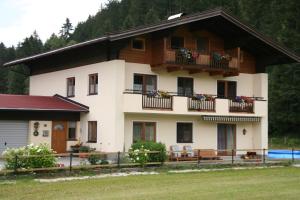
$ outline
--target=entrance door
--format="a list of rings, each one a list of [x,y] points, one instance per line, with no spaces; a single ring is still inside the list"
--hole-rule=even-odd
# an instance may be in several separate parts
[[[218,124],[218,150],[221,150],[217,153],[220,155],[232,155],[232,149],[235,149],[236,147],[236,125],[234,124]],[[227,150],[225,151],[220,151],[222,150]]]
[[[63,121],[53,121],[52,128],[52,139],[51,146],[52,144],[52,149],[58,153],[65,153],[66,151],[67,133],[67,122]]]

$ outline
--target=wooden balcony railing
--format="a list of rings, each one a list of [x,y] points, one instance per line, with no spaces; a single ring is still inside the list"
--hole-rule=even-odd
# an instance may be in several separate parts
[[[195,50],[186,50],[189,52],[184,55],[188,54],[188,56],[184,56],[179,50],[167,49],[165,49],[164,54],[164,62],[167,63],[171,64],[190,65],[196,65],[204,67],[209,69],[233,71],[238,69],[239,65],[239,62],[237,57],[235,57],[235,54],[232,54],[232,51],[224,52],[222,53],[227,55],[225,60],[225,56],[218,57],[219,54],[215,52],[208,54],[201,53]]]
[[[167,97],[153,96],[145,94],[143,94],[142,99],[142,108],[145,109],[155,109],[168,110],[172,110],[173,106],[173,97],[171,96]]]
[[[250,102],[238,102],[234,100],[229,100],[229,112],[242,112],[253,113],[254,111],[254,101]]]
[[[194,99],[190,97],[188,99],[188,110],[191,111],[213,111],[211,112],[215,111],[215,100],[200,100]]]

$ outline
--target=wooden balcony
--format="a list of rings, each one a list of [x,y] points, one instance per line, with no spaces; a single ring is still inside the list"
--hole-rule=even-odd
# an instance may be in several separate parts
[[[156,70],[165,69],[169,72],[177,71],[182,70],[187,70],[191,74],[204,72],[208,72],[212,75],[220,75],[220,74],[225,76],[238,75],[239,68],[240,64],[239,57],[240,52],[240,48],[236,48],[228,50],[221,52],[216,52],[202,53],[195,50],[188,49],[184,48],[174,50],[166,47],[166,45],[161,49],[157,49],[153,56],[154,63],[152,63],[152,70]]]
[[[229,100],[229,112],[244,113],[254,113],[254,101],[248,102],[238,102],[234,100]]]
[[[188,100],[188,110],[191,111],[205,111],[214,112],[215,110],[215,99],[211,100],[202,100],[194,99],[191,97],[189,97]]]
[[[142,108],[145,109],[151,109],[168,110],[172,110],[173,106],[173,98],[172,96],[166,97],[156,96],[152,96],[147,94],[143,94],[142,99]]]

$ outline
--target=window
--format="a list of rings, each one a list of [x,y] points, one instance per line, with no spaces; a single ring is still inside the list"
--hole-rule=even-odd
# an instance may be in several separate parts
[[[134,38],[136,39],[132,39],[132,49],[141,50],[145,50],[145,40],[144,39],[140,39]]]
[[[89,93],[90,95],[94,95],[98,93],[98,74],[90,74],[89,77]]]
[[[74,121],[69,121],[68,124],[68,140],[76,140],[76,122]]]
[[[154,122],[133,122],[133,142],[142,141],[156,141],[156,123]]]
[[[218,97],[223,98],[229,98],[234,99],[236,96],[237,86],[237,82],[235,81],[218,81],[217,84],[217,93]]]
[[[193,129],[192,123],[177,123],[177,143],[192,143],[193,141],[193,134],[192,127]]]
[[[70,77],[72,78],[67,78],[67,97],[74,97],[75,95],[75,77]]]
[[[183,48],[184,46],[184,38],[182,37],[177,37],[173,36],[172,38],[171,36],[171,49],[176,49]]]
[[[96,143],[97,141],[97,121],[89,121],[88,124],[88,142],[91,142]]]
[[[177,89],[178,95],[183,96],[192,96],[193,94],[193,78],[190,78],[178,77],[177,85]]]
[[[144,92],[155,91],[157,88],[157,77],[154,75],[136,74],[134,74],[134,78],[133,89],[135,92]]]
[[[209,41],[207,37],[199,37],[197,40],[197,50],[202,53],[208,53],[208,45]]]

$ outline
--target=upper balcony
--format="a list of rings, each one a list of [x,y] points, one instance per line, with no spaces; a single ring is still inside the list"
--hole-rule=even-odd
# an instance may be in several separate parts
[[[164,38],[164,44],[162,49],[157,48],[156,52],[153,53],[153,59],[152,70],[156,70],[165,69],[170,72],[181,70],[187,70],[190,74],[204,72],[208,72],[212,75],[216,75],[220,74],[226,76],[238,75],[240,64],[240,48],[238,47],[233,49],[225,50],[216,50],[208,52],[205,52],[190,48],[182,48],[184,47],[174,49],[167,46],[169,38]]]
[[[220,115],[261,116],[267,114],[267,102],[257,97],[243,97],[245,96],[238,97],[233,100],[231,99],[217,98],[216,96],[212,95],[199,94],[192,97],[179,96],[171,93],[164,92],[160,94],[155,93],[151,93],[145,94],[134,92],[128,90],[124,92],[124,112],[129,113],[145,113],[168,114],[196,115],[203,114],[216,115]]]

